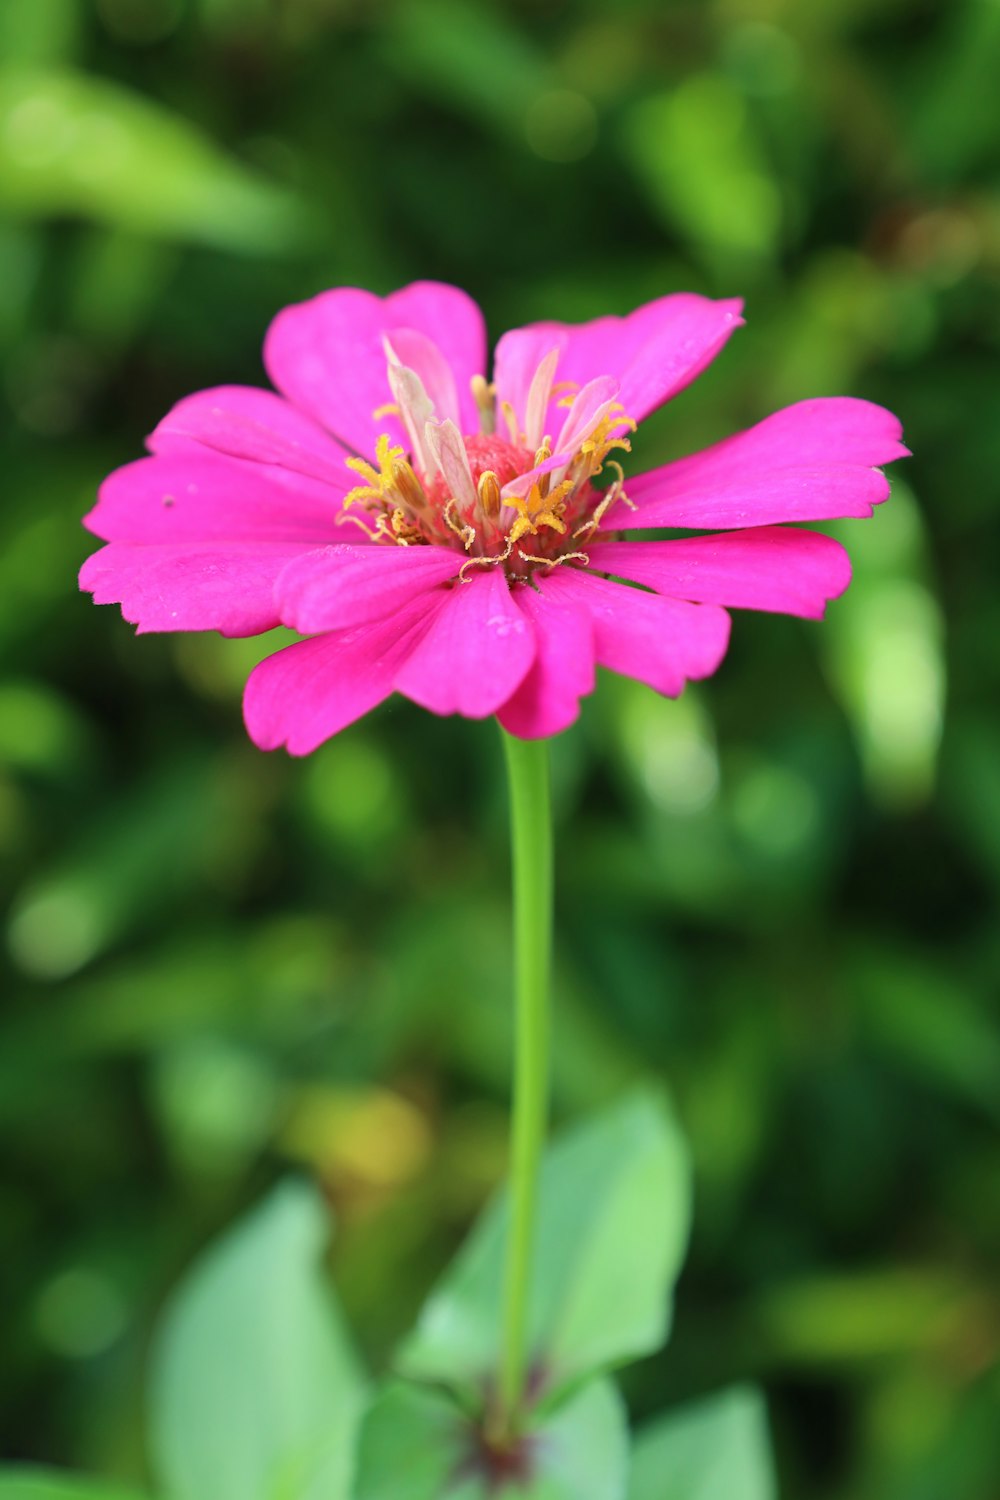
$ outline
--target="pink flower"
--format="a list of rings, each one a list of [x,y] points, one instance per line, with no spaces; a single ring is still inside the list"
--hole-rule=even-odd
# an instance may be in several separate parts
[[[717,669],[728,644],[731,606],[818,617],[850,581],[850,561],[836,540],[782,524],[870,514],[889,492],[879,466],[905,454],[897,419],[880,407],[850,397],[803,401],[706,450],[626,480],[621,465],[634,424],[697,378],[740,324],[741,303],[685,294],[668,295],[631,313],[575,326],[547,322],[509,332],[499,342],[490,386],[483,316],[463,291],[444,285],[418,282],[384,299],[356,289],[336,289],[280,312],[268,331],[263,358],[275,391],[226,386],[187,397],[156,427],[148,456],[111,474],[85,524],[108,544],[84,563],[80,585],[145,631],[214,629],[237,637],[285,624],[308,637],[262,661],[246,684],[245,721],[258,746],[307,753],[397,690],[435,713],[492,716],[521,738],[548,736],[568,727],[594,685],[595,663],[637,678],[670,697]],[[633,532],[665,527],[709,530],[711,534],[672,540],[622,540]]]

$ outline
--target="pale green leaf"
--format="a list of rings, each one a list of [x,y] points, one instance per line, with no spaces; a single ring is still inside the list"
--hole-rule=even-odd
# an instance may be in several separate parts
[[[633,1450],[628,1500],[775,1500],[777,1495],[764,1402],[756,1390],[738,1386],[710,1398],[685,1405],[641,1430]]]
[[[364,1395],[363,1381],[344,1334],[320,1265],[329,1221],[319,1196],[302,1184],[285,1184],[203,1258],[170,1306],[154,1360],[152,1438],[157,1471],[170,1500],[348,1500],[357,1426]]]
[[[471,1422],[448,1397],[441,1393],[400,1382],[389,1387],[371,1407],[362,1432],[356,1500],[460,1500],[486,1500],[496,1492],[499,1475],[483,1457],[483,1447]],[[623,1404],[612,1384],[603,1381],[588,1385],[523,1438],[516,1461],[504,1476],[502,1495],[508,1500],[622,1500],[628,1461],[628,1439]]]
[[[27,218],[74,215],[133,231],[264,254],[292,246],[303,232],[303,211],[295,199],[219,149],[192,125],[161,106],[116,83],[67,71],[7,68],[0,76],[0,208]]]
[[[687,1152],[674,1120],[661,1103],[642,1093],[568,1133],[547,1153],[541,1177],[537,1242],[529,1311],[531,1360],[540,1368],[547,1393],[554,1399],[575,1382],[601,1369],[655,1350],[665,1339],[669,1325],[671,1288],[680,1266],[688,1234],[690,1185]],[[424,1308],[416,1331],[403,1348],[400,1367],[408,1375],[477,1388],[485,1374],[497,1368],[507,1208],[503,1194],[488,1209]]]
[[[138,1493],[104,1479],[46,1468],[25,1466],[0,1469],[0,1500],[139,1500]]]

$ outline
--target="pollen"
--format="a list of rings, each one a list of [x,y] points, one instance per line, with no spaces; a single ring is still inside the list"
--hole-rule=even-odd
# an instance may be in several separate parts
[[[375,445],[374,462],[358,456],[345,461],[360,481],[345,495],[341,520],[358,524],[377,543],[399,546],[437,545],[466,554],[458,578],[465,582],[475,569],[502,567],[511,583],[529,580],[535,573],[565,564],[586,563],[585,548],[618,500],[627,505],[622,467],[610,454],[630,451],[629,433],[636,425],[618,403],[595,399],[571,382],[552,383],[557,360],[553,351],[540,362],[525,412],[517,413],[509,401],[498,402],[495,388],[478,375],[471,385],[481,430],[463,436],[453,422],[438,421],[417,373],[395,368],[392,388],[398,399],[379,408],[375,417],[397,417],[401,441],[384,432]],[[567,450],[559,454],[561,417],[553,416],[555,408],[568,407],[565,427]],[[603,491],[592,483],[608,464],[617,476]],[[547,404],[556,435],[539,437]],[[497,431],[498,406],[507,435]]]

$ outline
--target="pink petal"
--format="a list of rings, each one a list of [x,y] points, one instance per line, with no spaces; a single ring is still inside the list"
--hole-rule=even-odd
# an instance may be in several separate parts
[[[151,452],[161,454],[193,449],[197,454],[205,449],[266,465],[273,465],[326,482],[341,495],[356,483],[356,477],[344,466],[347,454],[323,428],[276,393],[249,387],[229,386],[198,392],[179,401],[155,429],[148,442]]]
[[[540,323],[504,334],[497,345],[495,369],[498,402],[509,400],[521,419],[532,376],[543,358],[555,346],[560,352],[558,378],[583,386],[600,374],[617,378],[621,388],[619,398],[629,416],[637,421],[685,388],[708,365],[742,321],[740,300],[713,301],[695,294],[678,293],[644,305],[625,318],[608,316],[580,325]],[[558,409],[552,406],[545,425],[552,433],[560,426]]]
[[[718,668],[728,645],[730,622],[725,610],[712,605],[694,604],[633,589],[566,566],[554,570],[545,583],[546,595],[576,604],[590,613],[595,633],[596,660],[603,666],[645,682],[666,696],[679,696],[686,681],[707,677]]]
[[[395,614],[457,574],[465,559],[462,554],[438,547],[418,546],[410,547],[337,545],[300,554],[281,573],[274,590],[283,623],[305,634],[349,628]]]
[[[539,578],[537,587],[519,586],[511,596],[535,628],[537,655],[523,682],[497,714],[502,725],[509,732],[525,739],[548,737],[563,731],[579,717],[579,699],[593,691],[595,682],[594,630],[589,611],[548,588],[547,578]]]
[[[512,496],[526,496],[538,478],[565,466],[573,454],[561,451],[551,455],[548,459],[512,479],[502,486],[501,494],[505,501]]]
[[[283,469],[192,450],[141,459],[116,470],[100,486],[98,505],[85,517],[84,524],[101,539],[134,543],[180,543],[221,541],[296,542],[317,547],[335,538],[334,521],[340,512],[339,497],[327,484]]]
[[[590,380],[575,396],[555,444],[556,452],[575,453],[607,413],[619,393],[618,382],[606,375]]]
[[[477,493],[466,448],[457,427],[450,420],[439,424],[428,423],[425,430],[425,441],[431,453],[434,466],[440,471],[461,512],[476,505]]]
[[[399,691],[433,712],[444,715],[458,713],[471,718],[482,718],[494,713],[508,700],[525,677],[535,656],[535,637],[530,618],[514,603],[508,583],[500,567],[471,571],[467,582],[458,583],[449,591],[430,628],[398,674],[395,684]]]
[[[285,745],[291,754],[304,755],[376,706],[391,693],[396,672],[433,616],[425,600],[417,601],[394,618],[312,638],[290,646],[261,662],[250,675],[244,695],[244,715],[249,735],[260,748],[270,750]]]
[[[434,416],[434,407],[417,373],[400,362],[387,338],[384,342],[387,358],[386,377],[395,402],[399,410],[399,419],[406,433],[406,445],[419,472],[428,476],[432,471],[433,461],[426,446],[425,429]]]
[[[195,630],[217,630],[227,636],[248,636],[270,630],[280,623],[274,597],[274,583],[286,564],[301,551],[301,544],[240,542],[137,545],[114,541],[86,559],[80,573],[80,588],[92,593],[96,604],[120,603],[124,619],[137,625],[138,633]]]
[[[758,528],[680,540],[644,542],[610,542],[591,544],[586,549],[593,569],[637,582],[676,598],[696,602],[790,613],[810,618],[822,618],[826,602],[842,594],[851,580],[851,565],[846,551],[838,542],[822,534],[778,526]]]
[[[630,480],[625,490],[637,509],[615,506],[611,524],[618,530],[657,526],[738,528],[790,521],[820,520],[843,516],[867,516],[889,493],[888,483],[876,466],[906,455],[898,419],[882,407],[854,398],[818,398],[793,405],[710,448]]]
[[[440,421],[448,420],[458,425],[462,419],[454,373],[438,346],[424,334],[414,329],[398,328],[393,330],[390,342],[400,362],[415,372],[432,404],[436,419]]]
[[[537,450],[546,434],[544,425],[551,397],[559,356],[559,348],[553,348],[542,360],[531,379],[526,396],[516,410],[524,413],[524,431],[526,438],[526,445],[532,452]],[[517,441],[518,434],[514,433],[513,440]],[[517,400],[522,401],[520,394]]]
[[[380,433],[389,432],[396,441],[403,441],[402,429],[392,417],[373,418],[373,411],[391,401],[382,338],[399,329],[415,330],[431,339],[454,374],[462,432],[479,431],[479,413],[469,387],[472,376],[486,372],[486,348],[483,318],[476,304],[460,289],[436,283],[419,281],[383,299],[356,288],[338,288],[282,310],[272,323],[265,340],[264,361],[271,380],[289,398],[354,450],[370,458]]]

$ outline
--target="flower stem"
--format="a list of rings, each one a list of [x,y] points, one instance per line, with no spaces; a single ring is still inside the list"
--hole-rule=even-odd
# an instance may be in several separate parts
[[[537,1206],[539,1168],[545,1139],[548,1108],[550,1007],[549,998],[553,892],[549,757],[547,741],[523,741],[501,730],[507,762],[511,815],[515,966],[515,1043],[510,1184],[510,1212],[505,1269],[500,1380],[501,1417],[509,1434],[516,1426],[528,1374],[528,1321]]]

